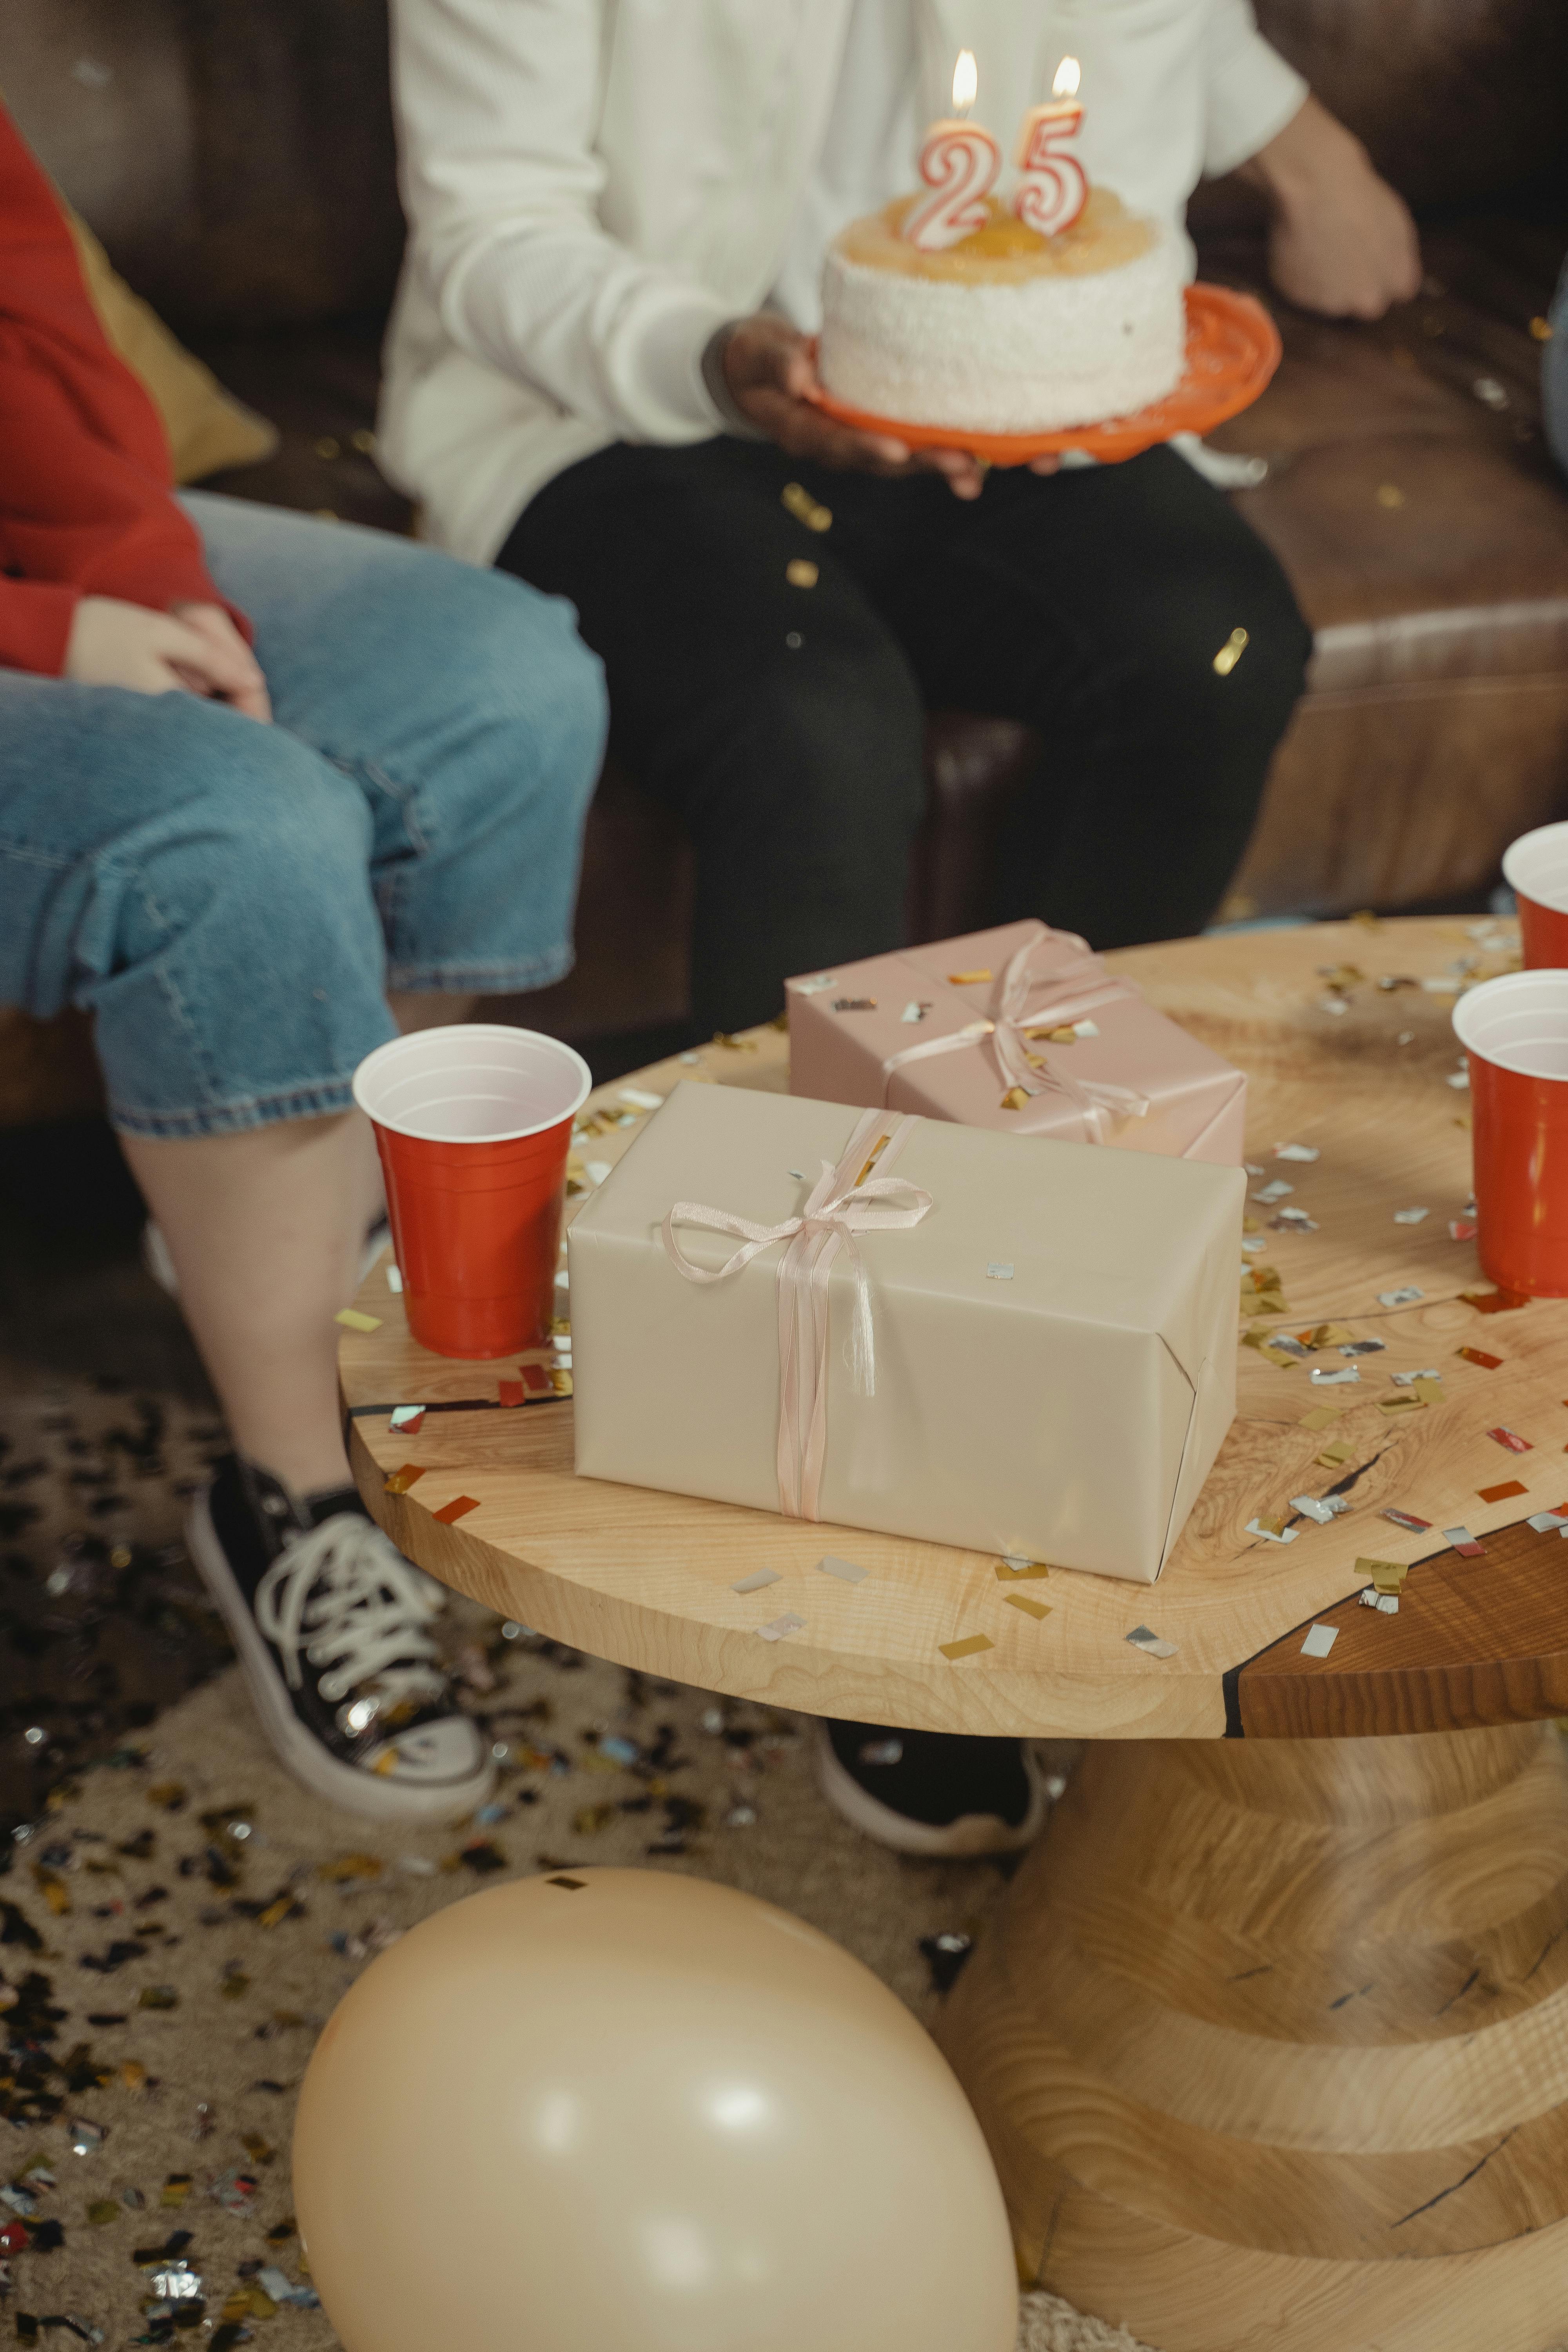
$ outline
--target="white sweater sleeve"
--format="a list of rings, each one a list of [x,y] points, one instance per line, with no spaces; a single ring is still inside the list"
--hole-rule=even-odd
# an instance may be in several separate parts
[[[1258,152],[1293,118],[1309,94],[1309,85],[1263,37],[1258,30],[1251,0],[1211,0],[1205,38],[1205,172],[1211,176],[1224,175]]]
[[[394,91],[400,132],[402,183],[415,265],[449,336],[464,352],[542,390],[569,414],[637,441],[679,444],[710,435],[721,422],[701,378],[701,352],[728,310],[693,274],[642,259],[602,226],[598,209],[605,175],[592,145],[601,82],[604,9],[600,0],[393,0]]]

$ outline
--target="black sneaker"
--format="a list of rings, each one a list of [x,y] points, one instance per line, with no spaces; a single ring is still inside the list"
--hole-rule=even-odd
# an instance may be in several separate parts
[[[899,1853],[927,1857],[965,1857],[1019,1851],[1032,1842],[1043,1825],[1047,1801],[1043,1779],[1026,1743],[1017,1739],[899,1730],[858,1722],[820,1719],[816,1727],[818,1782],[830,1803],[858,1830]]]
[[[495,1777],[478,1728],[458,1707],[426,1626],[443,1605],[434,1588],[372,1521],[353,1486],[301,1499],[263,1471],[230,1455],[192,1506],[186,1534],[190,1550],[228,1627],[265,1728],[287,1767],[315,1793],[347,1810],[387,1822],[439,1822],[459,1816],[486,1801]]]

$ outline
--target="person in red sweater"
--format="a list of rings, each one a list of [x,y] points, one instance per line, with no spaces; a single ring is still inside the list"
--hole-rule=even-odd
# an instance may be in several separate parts
[[[355,1065],[398,1030],[462,1018],[477,994],[542,986],[566,971],[582,824],[603,749],[601,675],[564,602],[387,536],[173,488],[167,443],[153,404],[102,335],[51,188],[0,111],[0,1000],[47,1019],[69,1003],[91,1011],[111,1116],[227,1418],[236,1450],[192,1508],[191,1549],[228,1622],[266,1726],[287,1763],[333,1801],[384,1819],[447,1819],[483,1800],[491,1772],[472,1723],[458,1711],[430,1638],[431,1589],[364,1514],[348,1469],[338,1411],[333,1315],[352,1292],[380,1201],[374,1147],[350,1092]]]

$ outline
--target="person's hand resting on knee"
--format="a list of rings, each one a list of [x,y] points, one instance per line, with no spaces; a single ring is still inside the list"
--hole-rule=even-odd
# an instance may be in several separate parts
[[[263,672],[228,614],[216,604],[185,602],[165,613],[117,598],[88,595],[78,603],[68,643],[63,677],[78,684],[115,686],[152,695],[178,690],[223,700],[246,716],[266,722],[272,715]]]
[[[1411,299],[1420,291],[1423,273],[1416,226],[1402,196],[1379,175],[1361,142],[1310,95],[1282,131],[1240,168],[1239,176],[1262,193],[1270,207],[1269,268],[1272,282],[1298,306],[1330,316],[1380,320],[1393,304]]]
[[[820,387],[808,339],[778,313],[762,312],[740,320],[723,331],[717,356],[730,400],[749,426],[793,455],[833,468],[860,470],[894,478],[923,471],[942,475],[956,496],[970,500],[981,495],[984,470],[975,457],[958,450],[915,448],[894,436],[864,432],[840,423],[814,403]],[[1036,471],[1055,471],[1056,459],[1037,460]]]

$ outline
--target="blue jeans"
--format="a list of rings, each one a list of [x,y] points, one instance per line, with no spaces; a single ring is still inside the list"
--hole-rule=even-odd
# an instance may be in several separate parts
[[[543,986],[566,971],[582,828],[602,752],[606,714],[599,665],[576,636],[571,605],[395,538],[201,493],[186,499],[218,588],[250,616],[276,718],[269,727],[182,691],[154,696],[0,670],[0,1000],[47,1018],[70,1003],[91,1012],[114,1124],[143,1138],[183,1139],[345,1109],[356,1063],[395,1033],[386,990],[505,992]]]

